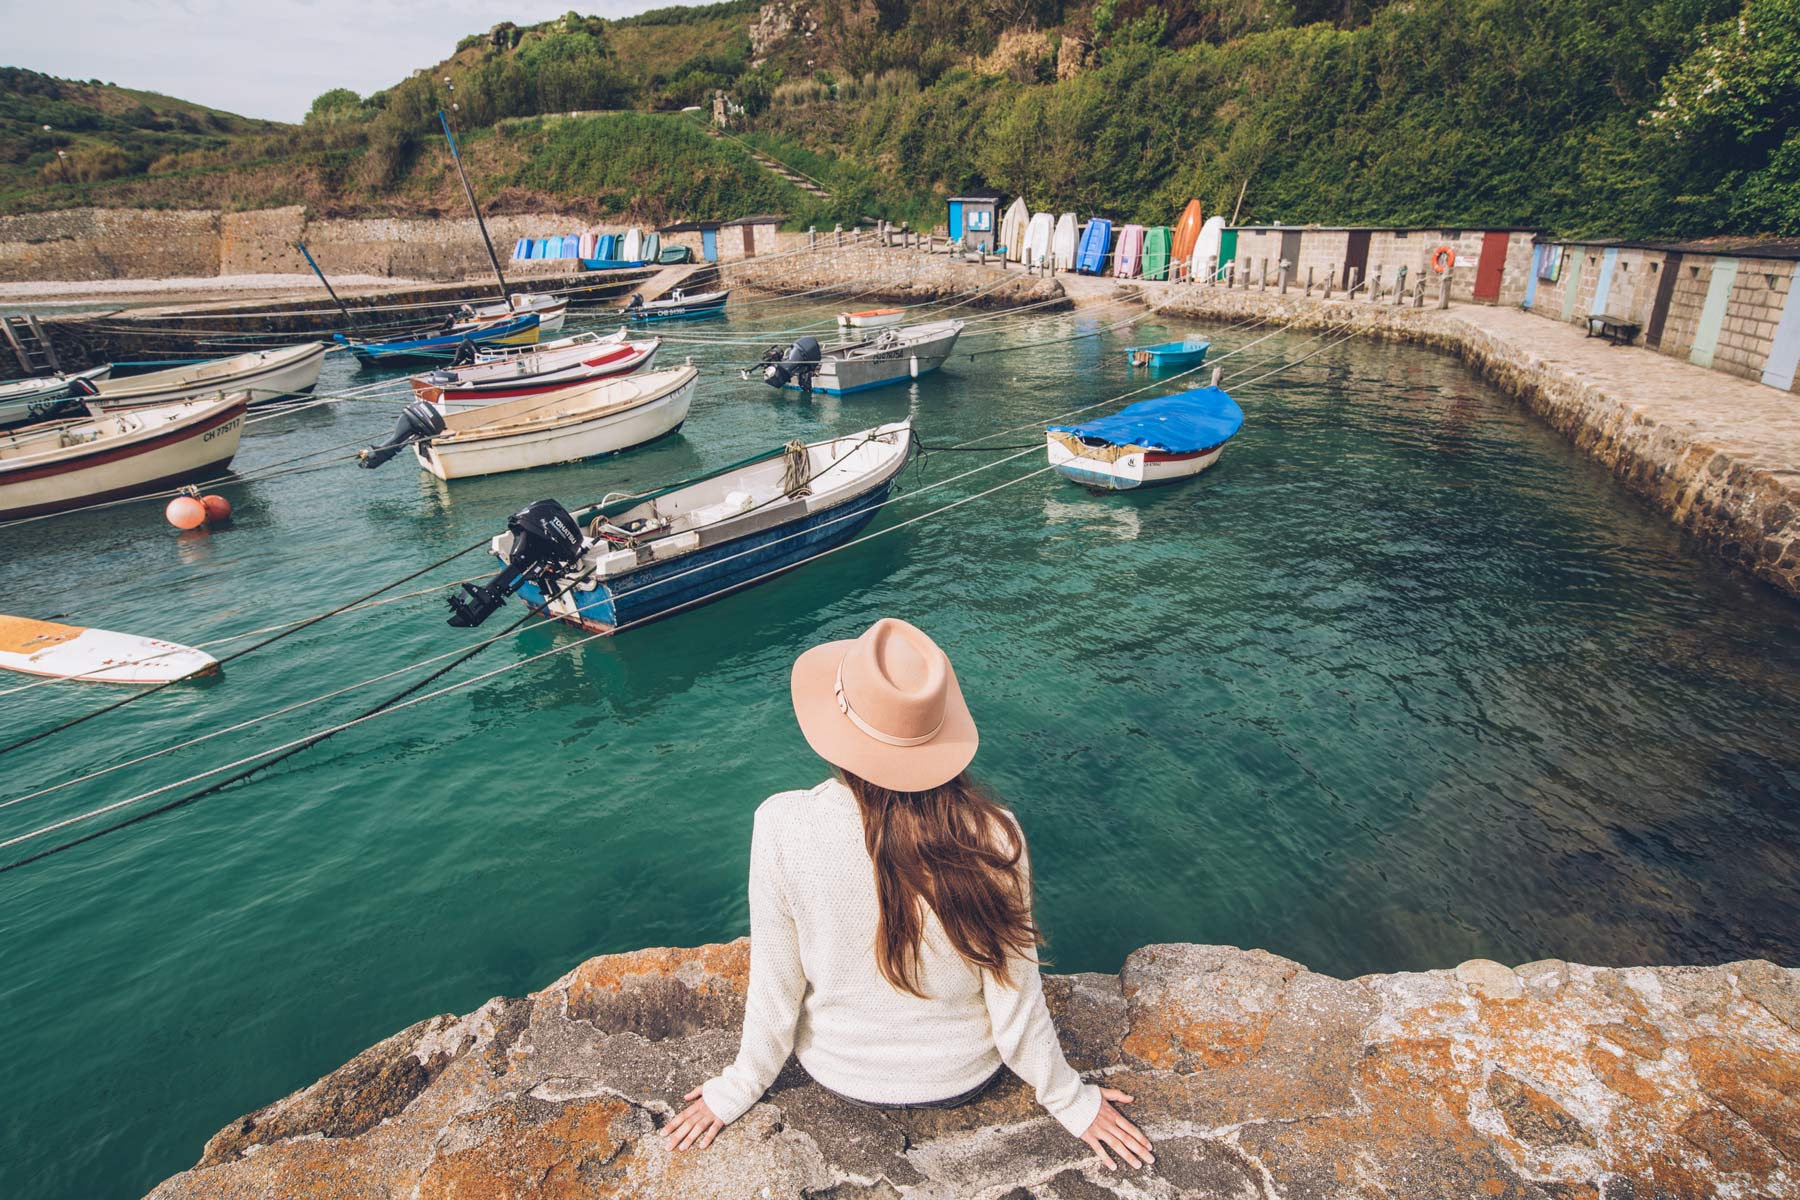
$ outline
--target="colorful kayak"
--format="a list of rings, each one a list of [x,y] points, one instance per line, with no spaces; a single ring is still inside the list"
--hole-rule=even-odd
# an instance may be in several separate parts
[[[172,682],[217,672],[218,660],[198,649],[159,639],[0,614],[0,668],[33,675],[79,681],[147,685]]]
[[[1093,217],[1083,231],[1076,259],[1076,268],[1079,273],[1096,275],[1103,272],[1108,261],[1112,228],[1112,221]]]
[[[1187,278],[1195,245],[1202,229],[1203,221],[1202,207],[1197,199],[1189,202],[1173,231],[1170,249],[1170,278]]]
[[[1145,231],[1142,255],[1141,277],[1152,280],[1162,280],[1167,278],[1170,264],[1171,230],[1165,226],[1151,227]]]
[[[1143,225],[1127,224],[1120,232],[1117,244],[1115,274],[1116,278],[1135,278],[1140,274],[1145,231]]]

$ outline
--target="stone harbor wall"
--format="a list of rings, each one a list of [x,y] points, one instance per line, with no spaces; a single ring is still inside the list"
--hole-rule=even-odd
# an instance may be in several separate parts
[[[801,292],[817,294],[822,304],[840,297],[848,308],[871,307],[884,303],[915,304],[937,300],[967,309],[995,309],[1034,304],[1033,312],[1046,313],[1074,307],[1059,280],[1031,274],[1016,264],[1004,266],[991,257],[982,265],[973,260],[957,260],[944,253],[911,252],[881,247],[866,230],[859,238],[844,232],[841,245],[831,232],[821,231],[810,244],[805,233],[795,234],[789,251],[733,264],[725,276],[729,283],[792,295]],[[931,317],[968,315],[934,307]]]
[[[656,1134],[686,1093],[735,1056],[748,968],[748,940],[690,950],[658,949],[591,959],[540,992],[422,1021],[370,1048],[324,1079],[228,1124],[205,1145],[195,1166],[155,1189],[156,1200],[287,1196],[450,1197],[600,1197],[1008,1200],[1239,1198],[1246,1200],[1683,1200],[1763,1200],[1800,1195],[1800,972],[1757,960],[1716,967],[1605,969],[1544,960],[1512,969],[1480,959],[1449,970],[1336,980],[1265,952],[1199,945],[1151,945],[1130,955],[1119,974],[1048,977],[1045,986],[1066,1053],[1084,1076],[1135,1096],[1127,1111],[1155,1143],[1155,1165],[1109,1172],[1037,1107],[1027,1088],[1011,1076],[977,1102],[956,1110],[893,1112],[857,1107],[820,1089],[792,1062],[768,1095],[705,1151],[671,1155]]]

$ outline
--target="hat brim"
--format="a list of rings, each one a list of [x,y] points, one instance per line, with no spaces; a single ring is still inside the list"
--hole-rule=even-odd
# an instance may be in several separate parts
[[[950,781],[967,768],[978,750],[978,735],[953,669],[949,670],[944,721],[933,740],[914,746],[894,746],[877,740],[856,727],[836,704],[837,675],[853,640],[828,642],[805,651],[795,662],[791,677],[791,694],[798,723],[810,747],[825,761],[880,787],[903,792],[924,791]]]

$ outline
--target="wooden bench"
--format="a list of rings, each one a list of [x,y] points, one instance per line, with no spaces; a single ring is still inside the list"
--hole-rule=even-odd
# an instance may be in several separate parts
[[[1587,337],[1602,336],[1615,345],[1629,345],[1636,339],[1641,327],[1640,323],[1632,320],[1628,317],[1609,314],[1593,314],[1587,317]]]

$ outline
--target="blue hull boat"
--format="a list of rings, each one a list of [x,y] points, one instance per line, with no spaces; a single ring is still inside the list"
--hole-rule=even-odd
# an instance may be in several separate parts
[[[1199,339],[1188,339],[1183,341],[1166,343],[1154,346],[1129,348],[1128,354],[1131,365],[1161,368],[1178,366],[1187,367],[1203,363],[1210,348],[1210,342]]]
[[[630,320],[640,322],[674,319],[688,319],[723,315],[730,292],[714,292],[685,295],[678,289],[667,298],[646,303],[639,296],[635,296],[623,314]]]
[[[640,268],[650,264],[643,261],[634,261],[592,258],[584,258],[579,261],[584,270],[595,271],[626,268]]]
[[[1076,258],[1076,271],[1083,274],[1101,274],[1108,264],[1112,230],[1112,221],[1095,217],[1089,221],[1082,236]]]
[[[422,362],[439,363],[453,360],[465,346],[473,348],[494,348],[533,344],[538,340],[539,313],[533,312],[484,326],[463,326],[437,334],[369,341],[351,339],[342,334],[332,335],[339,345],[348,348],[362,366],[371,366]]]
[[[1119,491],[1175,482],[1202,472],[1217,461],[1226,443],[1241,429],[1245,414],[1228,394],[1215,385],[1132,404],[1113,415],[1077,425],[1050,426],[1045,432],[1049,465],[1067,478],[1095,491]]]
[[[562,588],[556,579],[520,585],[518,592],[534,609],[590,632],[610,633],[694,606],[759,583],[852,540],[878,514],[913,447],[910,419],[800,447],[794,446],[649,495],[626,497],[576,514],[591,542],[565,575],[584,578],[578,586],[545,604],[545,586],[553,596]],[[505,561],[512,555],[514,533],[495,538],[493,552]]]

